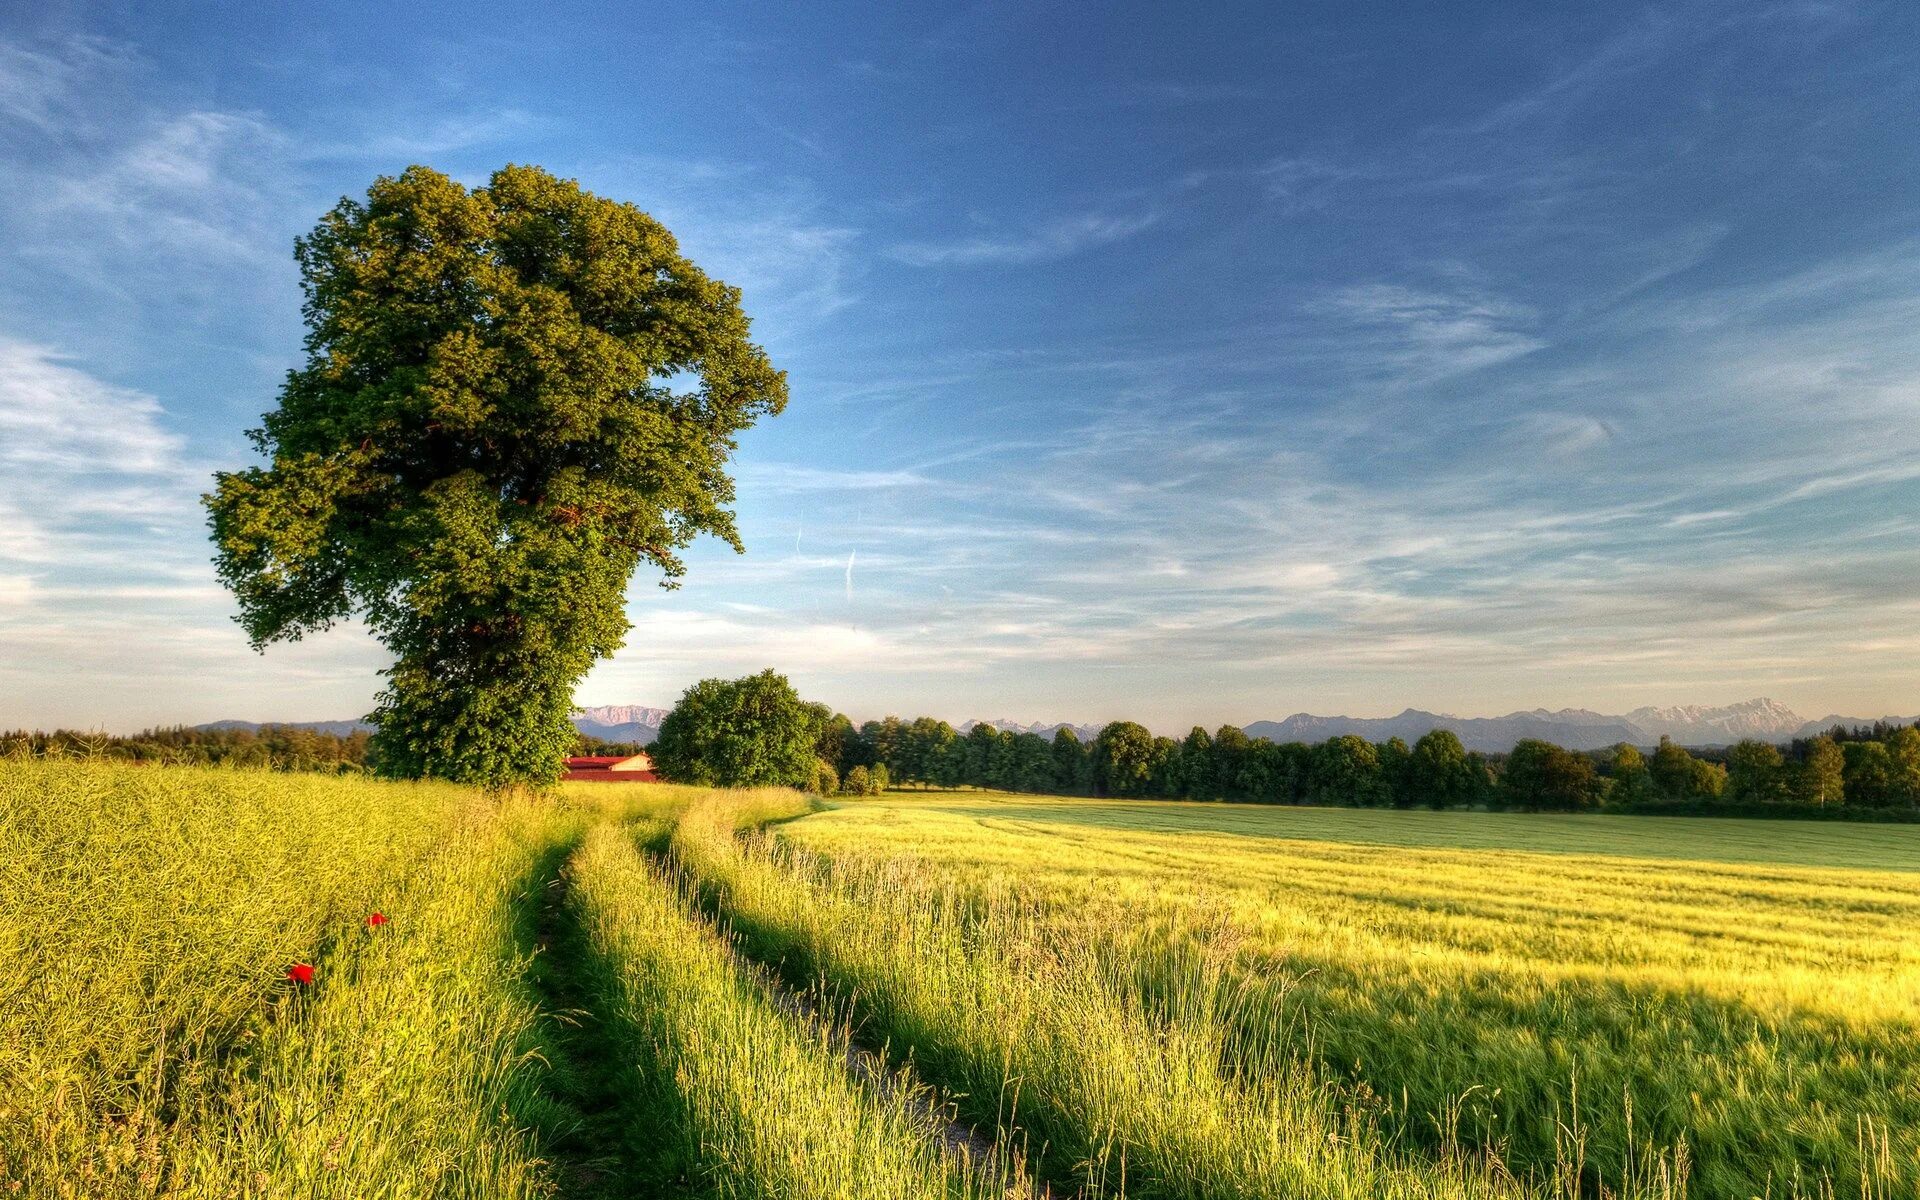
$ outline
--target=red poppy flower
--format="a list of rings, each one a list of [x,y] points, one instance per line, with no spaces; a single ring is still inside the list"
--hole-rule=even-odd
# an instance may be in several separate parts
[[[299,985],[311,985],[315,977],[315,970],[311,965],[303,963],[296,963],[288,968],[287,975],[290,980]]]
[[[389,919],[381,912],[375,912],[366,918],[366,925],[372,928],[376,928],[389,923]]]

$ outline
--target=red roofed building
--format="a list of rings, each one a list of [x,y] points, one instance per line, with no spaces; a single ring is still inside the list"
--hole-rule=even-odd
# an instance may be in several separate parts
[[[658,778],[649,755],[641,753],[633,756],[598,756],[572,757],[567,760],[564,780],[590,782],[658,782]]]

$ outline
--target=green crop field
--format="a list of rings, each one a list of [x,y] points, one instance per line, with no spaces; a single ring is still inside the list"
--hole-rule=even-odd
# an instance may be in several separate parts
[[[463,788],[252,771],[0,761],[0,1193],[43,1197],[980,1197],[995,1196],[1453,1198],[1912,1196],[1920,1179],[1920,830],[1893,827],[1272,809],[937,793],[820,806],[795,793],[600,785],[500,801]]]

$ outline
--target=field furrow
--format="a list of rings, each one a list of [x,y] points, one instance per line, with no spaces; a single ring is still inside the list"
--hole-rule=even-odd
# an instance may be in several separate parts
[[[905,1088],[864,1089],[846,1070],[844,1041],[787,1013],[733,962],[727,947],[683,908],[672,883],[637,852],[629,832],[603,825],[590,832],[571,869],[573,902],[602,973],[601,1018],[615,1033],[640,1076],[636,1091],[669,1097],[674,1111],[650,1125],[663,1136],[689,1139],[680,1149],[717,1195],[820,1198],[827,1200],[872,1200],[1005,1195],[1001,1164],[969,1162],[948,1153],[939,1124]]]

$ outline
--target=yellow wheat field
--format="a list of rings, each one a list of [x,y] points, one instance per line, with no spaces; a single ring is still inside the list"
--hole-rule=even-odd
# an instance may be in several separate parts
[[[1524,1169],[1565,1154],[1570,1138],[1594,1164],[1626,1156],[1631,1144],[1685,1148],[1696,1194],[1738,1196],[1873,1187],[1910,1195],[1920,1173],[1920,828],[1893,826],[1341,811],[1131,802],[1036,801],[1030,797],[964,795],[849,804],[782,829],[789,840],[839,858],[903,858],[960,887],[1034,897],[1058,920],[1142,953],[1178,950],[1180,943],[1230,944],[1244,985],[1276,996],[1288,1019],[1244,1034],[1309,1040],[1318,1061],[1397,1111],[1403,1134],[1416,1142],[1437,1137],[1441,1114]]]

